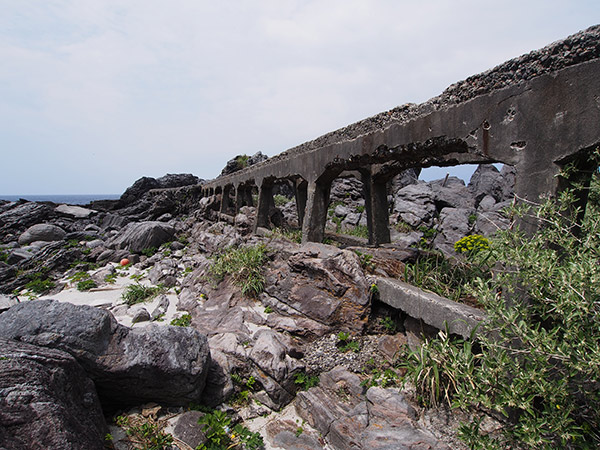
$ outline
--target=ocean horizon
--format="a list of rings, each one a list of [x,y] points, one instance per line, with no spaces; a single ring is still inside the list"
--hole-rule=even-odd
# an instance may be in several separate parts
[[[84,205],[97,200],[116,200],[120,198],[120,194],[34,194],[12,195],[0,195],[0,200],[17,201],[21,199],[38,202],[45,202],[47,201],[59,204]]]

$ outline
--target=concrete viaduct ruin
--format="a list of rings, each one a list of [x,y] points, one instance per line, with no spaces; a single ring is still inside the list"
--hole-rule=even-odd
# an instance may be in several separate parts
[[[323,241],[331,182],[344,172],[354,171],[363,181],[370,244],[377,245],[390,242],[387,184],[392,177],[408,168],[498,162],[516,167],[515,194],[521,198],[535,200],[543,196],[556,194],[562,187],[557,175],[565,164],[572,162],[585,169],[586,156],[600,144],[600,25],[586,30],[451,86],[441,95],[419,105],[409,104],[364,120],[282,153],[268,160],[203,184],[202,196],[218,195],[221,214],[236,213],[242,205],[253,205],[252,192],[258,190],[255,227],[268,227],[274,207],[273,187],[286,179],[294,184],[299,221],[302,225],[302,241]]]

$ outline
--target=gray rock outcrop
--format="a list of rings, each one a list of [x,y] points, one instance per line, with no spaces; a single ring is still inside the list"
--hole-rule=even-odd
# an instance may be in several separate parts
[[[295,403],[296,411],[306,422],[320,432],[324,440],[335,449],[383,449],[387,450],[420,449],[450,449],[429,432],[419,427],[415,410],[396,389],[388,388],[372,387],[367,390],[361,385],[359,376],[339,367],[328,372],[321,374],[319,386],[299,393]]]
[[[63,351],[0,338],[0,448],[7,450],[46,449],[104,450],[104,439],[107,429],[94,384],[74,357]]]
[[[62,350],[74,356],[95,383],[103,405],[110,407],[139,404],[150,401],[181,405],[198,400],[204,388],[209,361],[209,352],[206,336],[191,328],[150,325],[144,328],[130,329],[119,324],[109,312],[88,306],[80,306],[48,300],[40,300],[18,304],[0,315],[0,337],[17,340],[34,345]]]

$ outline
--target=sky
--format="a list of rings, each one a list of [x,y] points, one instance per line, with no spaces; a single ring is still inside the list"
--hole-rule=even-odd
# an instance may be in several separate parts
[[[508,0],[497,2],[462,0],[231,0],[227,1],[177,0],[0,0],[0,194],[120,194],[141,176],[159,177],[167,173],[191,173],[205,179],[215,178],[229,159],[239,154],[254,154],[257,150],[271,156],[336,129],[407,102],[419,103],[439,94],[451,84],[600,22],[600,1]]]

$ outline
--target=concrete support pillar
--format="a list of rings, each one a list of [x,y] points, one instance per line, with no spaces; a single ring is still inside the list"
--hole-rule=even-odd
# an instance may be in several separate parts
[[[230,194],[233,187],[232,185],[226,185],[225,187],[224,185],[221,201],[221,205],[220,212],[226,214],[230,211],[231,207]]]
[[[365,208],[367,215],[367,222],[369,237],[369,244],[378,246],[378,245],[391,242],[389,227],[389,215],[387,195],[387,185],[386,181],[378,181],[374,179],[370,171],[361,171],[365,201]]]
[[[270,224],[270,211],[275,208],[273,197],[273,185],[269,182],[263,182],[259,188],[258,202],[256,214],[256,218],[254,228],[254,232],[259,227],[269,228]]]
[[[305,214],[307,199],[307,192],[308,184],[305,180],[301,179],[295,181],[295,196],[299,226],[302,228]]]
[[[330,190],[331,186],[331,181],[325,183],[313,182],[308,184],[307,189],[307,195],[305,213],[302,226],[302,243],[311,242],[322,242],[324,235],[327,216],[327,210],[329,203]]]

